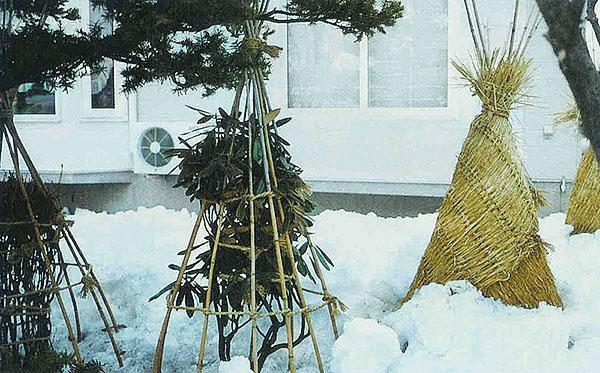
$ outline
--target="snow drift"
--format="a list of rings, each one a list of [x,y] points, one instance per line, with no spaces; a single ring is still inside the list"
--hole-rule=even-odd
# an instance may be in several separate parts
[[[363,215],[341,211],[326,211],[315,218],[314,239],[333,259],[336,266],[325,275],[332,292],[350,308],[341,318],[344,334],[334,343],[326,310],[316,313],[314,317],[324,359],[329,372],[354,372],[358,373],[520,371],[537,372],[594,372],[600,355],[600,322],[596,319],[600,312],[600,233],[569,236],[572,228],[564,224],[564,214],[554,214],[540,221],[540,235],[554,247],[548,258],[565,306],[564,310],[542,304],[539,309],[529,310],[513,307],[483,296],[467,282],[459,281],[445,285],[432,284],[423,288],[398,311],[393,312],[394,306],[407,291],[433,230],[436,214],[422,215],[416,218],[379,218],[373,214]],[[151,209],[142,208],[113,215],[76,210],[74,232],[103,284],[120,322],[128,326],[116,335],[126,355],[124,372],[146,372],[150,370],[156,341],[166,306],[164,297],[149,303],[148,299],[174,278],[167,265],[181,261],[177,254],[185,245],[196,216],[186,211],[172,211],[160,207]],[[165,349],[164,372],[194,372],[200,337],[200,316],[190,319],[182,312],[176,312],[173,318]],[[81,302],[85,339],[81,346],[87,358],[96,358],[106,363],[107,372],[118,371],[112,352],[90,300]],[[244,372],[250,368],[246,361],[239,357],[228,363],[218,363],[215,334],[207,347],[207,372],[216,373]],[[298,373],[317,373],[309,340],[296,348]],[[282,372],[287,369],[286,352],[281,351],[271,356],[265,367],[265,372]],[[58,348],[69,349],[59,314],[54,312],[55,343]],[[246,356],[249,351],[244,336],[235,346],[234,355]]]

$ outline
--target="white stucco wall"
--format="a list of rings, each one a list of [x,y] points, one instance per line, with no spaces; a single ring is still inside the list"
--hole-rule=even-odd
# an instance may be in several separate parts
[[[453,68],[449,65],[449,108],[423,109],[372,109],[364,104],[355,109],[288,109],[287,35],[285,26],[277,26],[270,43],[285,47],[282,56],[273,63],[274,71],[268,83],[272,104],[282,108],[282,116],[291,116],[295,119],[282,129],[283,134],[292,144],[291,151],[297,164],[305,169],[304,177],[323,191],[419,195],[442,195],[446,185],[450,182],[456,159],[471,121],[479,110],[479,104],[461,84]],[[50,118],[19,118],[18,125],[22,136],[40,170],[44,172],[87,173],[128,171],[149,172],[143,165],[136,148],[140,131],[151,126],[162,126],[176,133],[183,132],[195,124],[197,117],[194,112],[186,108],[186,104],[213,111],[220,106],[229,108],[232,94],[223,91],[211,98],[202,98],[199,92],[178,96],[170,93],[169,87],[156,84],[148,85],[130,97],[120,96],[117,111],[97,113],[89,108],[89,81],[84,80],[68,94],[59,93],[57,116]],[[540,30],[530,45],[529,53],[537,70],[532,92],[536,99],[533,107],[515,113],[513,124],[522,145],[524,159],[532,178],[545,181],[571,180],[574,176],[581,148],[572,128],[558,127],[548,136],[544,137],[544,127],[551,124],[553,113],[562,108],[568,96],[568,90],[551,49]],[[449,0],[449,58],[464,58],[472,46],[461,0]],[[483,22],[490,25],[490,39],[507,37],[513,0],[488,0],[478,2]],[[364,88],[367,84],[366,63],[362,59],[360,84]],[[367,43],[363,42],[360,53],[367,53]],[[1,166],[7,167],[5,156]]]

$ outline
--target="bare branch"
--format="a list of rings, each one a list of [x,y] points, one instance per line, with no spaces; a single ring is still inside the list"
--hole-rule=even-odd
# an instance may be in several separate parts
[[[474,44],[475,49],[478,50],[480,49],[479,44],[477,39],[477,35],[475,32],[472,18],[471,13],[467,0],[463,0],[464,2],[465,9],[467,16],[470,29],[470,31]]]
[[[480,40],[484,56],[485,56],[486,60],[489,58],[488,50],[484,40],[482,28],[479,16],[476,5],[476,0],[472,0],[473,11]]]
[[[508,56],[511,57],[513,51],[515,34],[519,8],[519,0],[515,0],[515,5],[512,24],[510,38]]]

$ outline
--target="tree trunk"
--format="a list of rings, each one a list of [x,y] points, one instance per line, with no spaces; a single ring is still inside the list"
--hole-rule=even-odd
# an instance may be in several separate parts
[[[570,87],[581,113],[582,121],[582,132],[589,139],[596,156],[600,161],[600,78],[589,52],[583,33],[583,12],[587,0],[536,0],[536,1],[549,29],[546,36],[558,58],[560,67]]]

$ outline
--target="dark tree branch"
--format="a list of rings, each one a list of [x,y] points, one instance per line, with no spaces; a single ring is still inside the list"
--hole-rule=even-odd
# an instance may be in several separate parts
[[[588,0],[587,11],[587,15],[586,20],[590,23],[592,27],[598,43],[600,44],[600,25],[598,21],[598,19],[595,12],[595,7],[598,1],[599,0]]]
[[[598,159],[600,159],[600,78],[589,52],[582,30],[582,20],[583,10],[587,0],[536,0],[540,10],[549,28],[547,38],[551,44],[555,53],[558,58],[560,67],[569,85],[581,113],[582,121],[582,132],[589,139]]]

